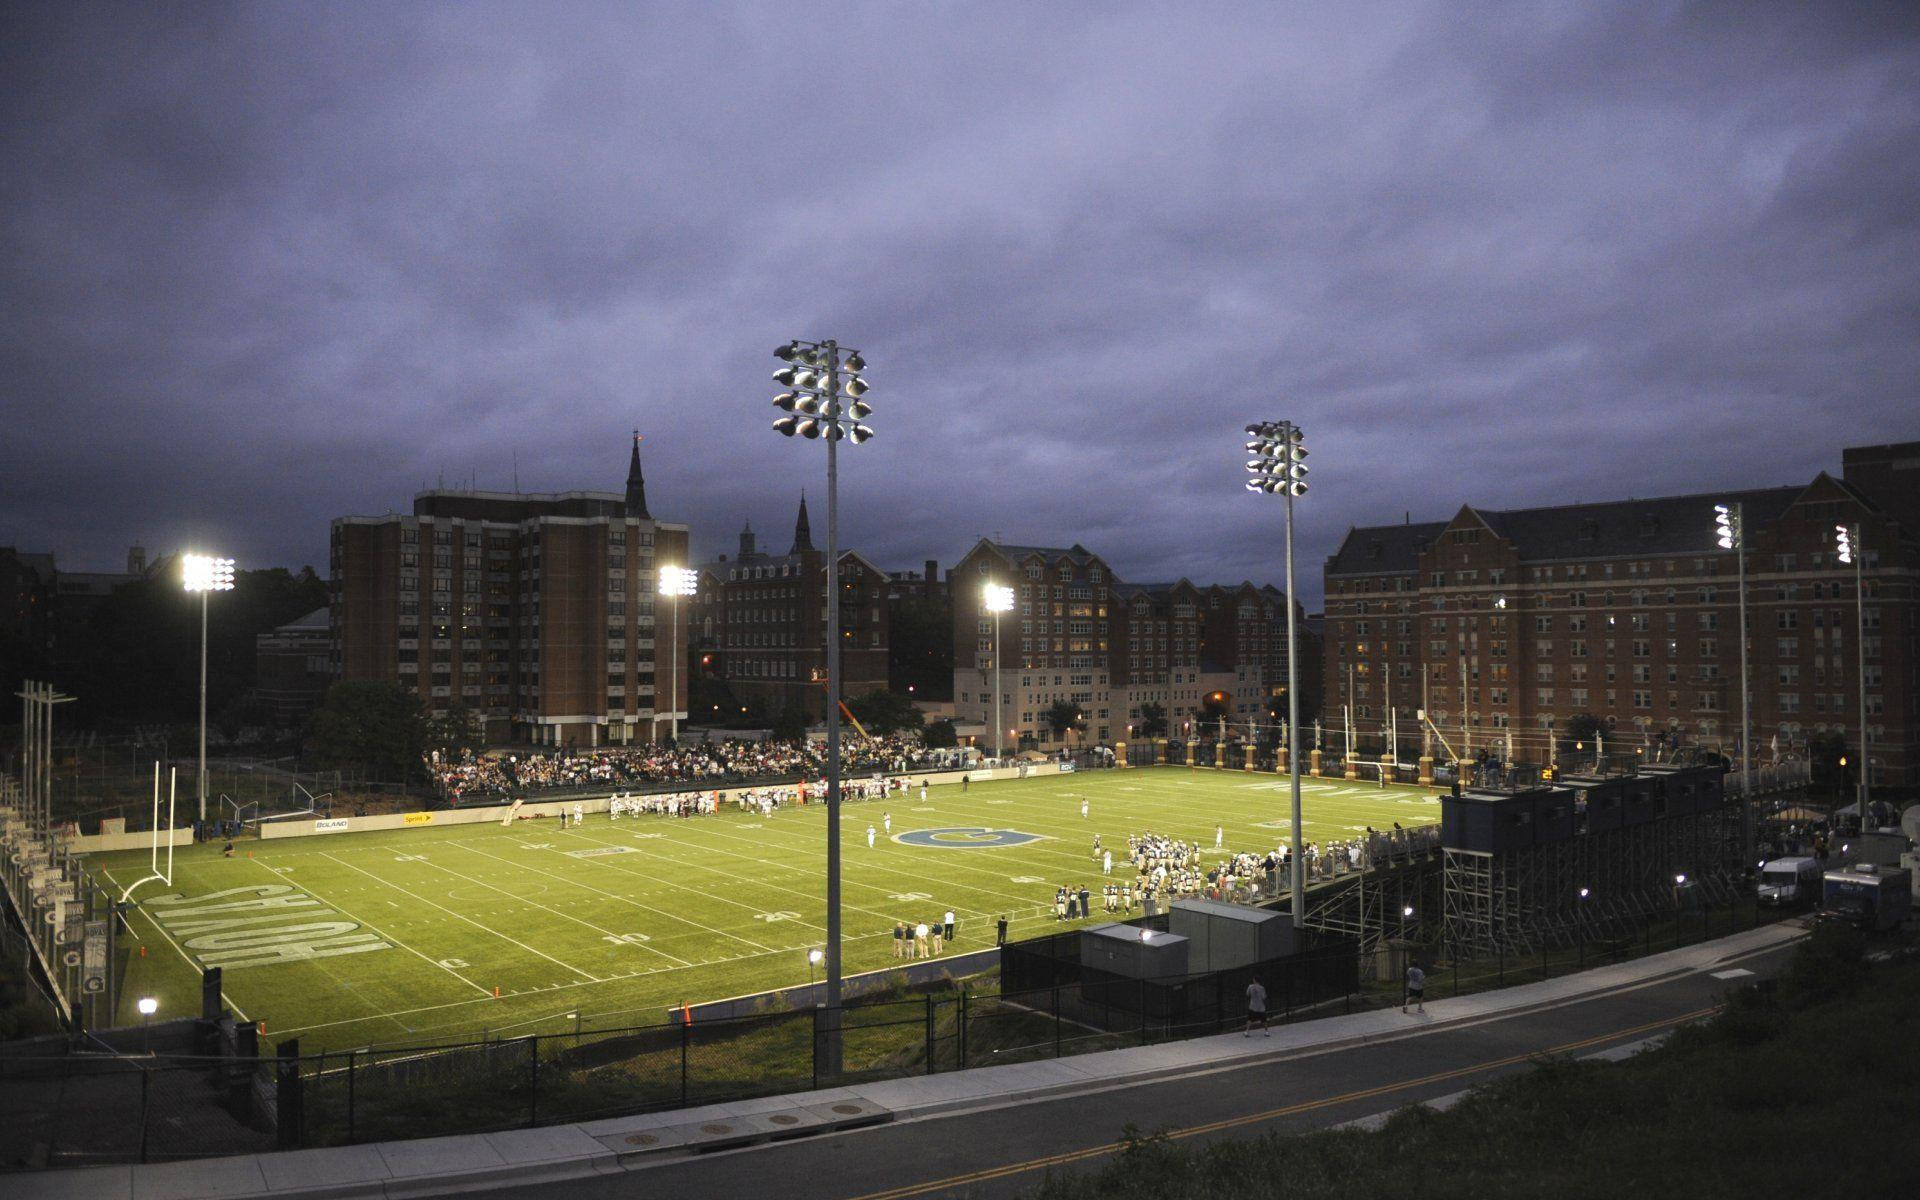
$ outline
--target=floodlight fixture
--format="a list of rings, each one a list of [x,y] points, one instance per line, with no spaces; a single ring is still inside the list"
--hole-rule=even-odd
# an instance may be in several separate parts
[[[658,590],[661,595],[677,597],[689,597],[697,594],[698,579],[697,572],[690,568],[679,566],[668,566],[660,569]]]
[[[149,996],[139,998],[137,1002],[137,1010],[144,1017],[150,1017],[156,1013],[158,1008],[158,999]]]
[[[810,341],[794,339],[774,352],[786,365],[772,376],[786,390],[774,403],[785,413],[772,424],[780,435],[825,441],[827,448],[827,535],[823,568],[829,579],[825,618],[827,758],[827,844],[826,933],[824,949],[809,952],[809,963],[824,963],[826,1020],[822,1056],[827,1073],[838,1075],[841,1061],[842,955],[840,827],[841,761],[839,712],[841,695],[839,587],[835,585],[839,572],[837,446],[842,439],[858,445],[872,439],[875,431],[865,423],[873,408],[861,398],[871,389],[860,373],[867,366],[863,357],[832,340]]]
[[[183,585],[187,592],[200,592],[232,590],[235,585],[234,559],[189,553],[182,556]]]
[[[1001,613],[1010,612],[1014,604],[1014,590],[1010,586],[987,584],[983,591],[985,609],[990,612]]]

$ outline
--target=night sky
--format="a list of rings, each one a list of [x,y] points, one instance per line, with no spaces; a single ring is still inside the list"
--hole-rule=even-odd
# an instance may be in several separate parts
[[[255,566],[324,564],[329,518],[405,510],[423,485],[550,490],[621,488],[631,428],[640,428],[654,515],[691,524],[700,556],[730,551],[743,520],[781,551],[803,487],[823,536],[824,448],[773,433],[773,347],[791,337],[837,338],[869,359],[877,439],[842,456],[843,539],[891,570],[954,560],[980,535],[1094,548],[1126,579],[1278,580],[1282,504],[1242,491],[1242,425],[1289,417],[1307,430],[1313,488],[1298,507],[1302,598],[1318,603],[1321,563],[1350,525],[1448,517],[1463,501],[1498,508],[1796,482],[1838,467],[1841,446],[1920,438],[1920,6],[1901,4],[1469,4],[1179,4],[9,4],[0,15],[0,544],[55,552],[66,569],[115,567],[136,539],[156,553],[195,543]]]

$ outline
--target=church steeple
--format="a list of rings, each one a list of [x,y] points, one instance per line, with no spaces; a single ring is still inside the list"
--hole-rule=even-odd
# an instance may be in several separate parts
[[[756,557],[756,540],[749,520],[744,526],[739,535],[739,546],[738,559],[745,560]]]
[[[627,517],[651,520],[646,504],[644,479],[639,452],[642,435],[635,429],[626,488],[625,508]]]
[[[796,521],[794,543],[790,554],[797,554],[815,550],[811,541],[809,520],[805,497],[803,492]]]

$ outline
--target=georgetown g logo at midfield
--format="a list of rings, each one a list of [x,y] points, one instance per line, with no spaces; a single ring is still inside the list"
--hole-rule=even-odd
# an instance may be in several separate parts
[[[893,840],[906,845],[948,849],[998,848],[1021,845],[1044,839],[1044,835],[1038,835],[1010,829],[990,829],[983,827],[945,827],[908,831],[894,836]]]

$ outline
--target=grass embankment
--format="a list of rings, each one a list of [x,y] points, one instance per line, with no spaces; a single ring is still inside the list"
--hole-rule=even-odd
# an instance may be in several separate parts
[[[1867,940],[1849,929],[1828,927],[1809,940],[1777,983],[1739,987],[1718,1017],[1677,1031],[1663,1046],[1623,1063],[1546,1060],[1535,1069],[1485,1086],[1447,1112],[1405,1109],[1378,1132],[1342,1131],[1229,1140],[1201,1146],[1142,1135],[1098,1171],[1051,1178],[1032,1194],[1038,1200],[1288,1197],[1416,1196],[1429,1200],[1451,1197],[1728,1197],[1911,1194],[1920,1152],[1910,1124],[1920,1108],[1920,957],[1909,938],[1881,962],[1866,961]]]

